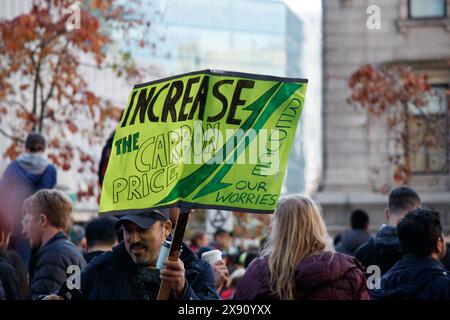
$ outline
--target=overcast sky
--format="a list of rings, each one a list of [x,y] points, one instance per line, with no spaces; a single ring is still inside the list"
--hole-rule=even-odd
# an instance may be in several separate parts
[[[321,11],[321,0],[284,0],[285,3],[289,5],[292,9],[293,11],[298,12],[317,11]]]

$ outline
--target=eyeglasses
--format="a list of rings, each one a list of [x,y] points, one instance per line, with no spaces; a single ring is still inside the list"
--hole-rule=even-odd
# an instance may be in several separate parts
[[[29,224],[29,222],[33,220],[34,219],[30,219],[31,218],[27,219],[22,219],[21,223],[23,227],[24,227]]]

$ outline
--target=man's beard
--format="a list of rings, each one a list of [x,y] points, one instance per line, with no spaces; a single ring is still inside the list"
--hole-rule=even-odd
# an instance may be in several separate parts
[[[139,266],[143,266],[147,267],[151,265],[153,260],[149,251],[149,247],[141,242],[136,242],[138,243],[131,244],[129,247],[128,253],[129,253],[134,263]],[[138,249],[139,251],[138,252],[134,251],[134,250]]]

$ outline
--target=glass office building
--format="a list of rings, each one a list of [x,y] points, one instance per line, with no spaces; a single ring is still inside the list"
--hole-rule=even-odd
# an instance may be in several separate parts
[[[160,18],[155,17],[154,34],[164,37],[164,41],[157,43],[156,55],[152,61],[167,74],[172,74],[207,68],[211,68],[296,77],[300,75],[300,52],[302,37],[302,26],[300,21],[282,1],[256,0],[222,0],[218,1],[204,0],[147,0],[149,13],[158,10],[164,15]],[[148,49],[133,48],[133,53],[144,59],[148,59]]]
[[[160,77],[204,69],[228,70],[288,77],[303,77],[300,67],[303,33],[301,21],[284,2],[273,0],[222,0],[218,1],[204,0],[147,0],[148,12],[158,11],[163,14],[155,16],[150,36],[164,38],[162,42],[157,40],[156,49],[150,57],[148,48],[132,47],[133,55],[144,64],[151,63],[159,71],[152,76]],[[301,139],[301,123],[289,160],[288,168],[282,193],[296,193],[304,191],[304,162]]]

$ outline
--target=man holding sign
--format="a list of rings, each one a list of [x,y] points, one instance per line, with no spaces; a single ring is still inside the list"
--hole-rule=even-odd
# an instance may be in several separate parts
[[[111,300],[156,300],[162,279],[170,284],[171,292],[170,299],[195,300],[207,300],[219,298],[216,292],[214,275],[212,269],[206,261],[198,260],[194,254],[187,247],[183,247],[183,255],[182,260],[172,261],[165,260],[165,269],[161,270],[157,269],[156,265],[162,244],[171,231],[172,225],[168,214],[157,210],[149,210],[143,213],[124,215],[116,224],[116,228],[123,228],[124,236],[124,241],[117,246],[113,250],[95,258],[81,273],[81,288],[68,288],[64,286],[56,296],[49,296],[48,299],[55,299],[59,297],[66,299]]]
[[[303,106],[307,80],[256,75],[224,71],[204,70],[142,84],[135,85],[119,125],[115,132],[111,154],[104,180],[99,213],[122,216],[117,225],[124,228],[125,241],[111,252],[98,257],[82,272],[81,296],[91,299],[202,299],[216,299],[214,275],[207,262],[187,258],[188,247],[181,247],[190,209],[205,208],[265,213],[273,213],[280,192],[289,154]],[[181,209],[165,269],[160,271],[155,266],[162,243],[171,232],[172,226],[169,217],[157,210],[174,207]],[[185,256],[179,259],[180,251]]]

